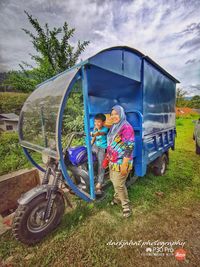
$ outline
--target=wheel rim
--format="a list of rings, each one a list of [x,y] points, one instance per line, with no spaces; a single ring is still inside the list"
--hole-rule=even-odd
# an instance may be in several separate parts
[[[53,205],[49,219],[48,218],[45,222],[43,219],[46,208],[47,202],[42,202],[41,204],[34,208],[30,214],[28,219],[27,222],[27,227],[30,232],[37,233],[43,231],[49,226],[55,217],[56,213],[56,208],[54,203]]]
[[[164,174],[166,167],[166,162],[164,160],[162,163],[161,170],[161,174]]]

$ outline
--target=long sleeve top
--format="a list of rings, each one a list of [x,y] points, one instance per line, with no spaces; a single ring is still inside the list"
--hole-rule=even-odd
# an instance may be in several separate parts
[[[128,165],[128,170],[131,170],[133,166],[133,151],[135,143],[135,138],[134,131],[131,125],[127,124],[124,124],[120,130],[116,135],[114,139],[110,145],[108,145],[107,149],[107,153],[111,166],[112,170],[119,171],[120,171],[120,165],[122,164],[123,160],[124,157],[129,158]]]

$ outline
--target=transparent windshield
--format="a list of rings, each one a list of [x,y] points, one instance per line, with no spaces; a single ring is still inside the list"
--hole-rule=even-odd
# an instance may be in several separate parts
[[[20,117],[20,133],[21,139],[20,141],[21,145],[36,151],[41,152],[45,152],[53,157],[57,158],[58,156],[56,142],[56,134],[57,119],[59,115],[59,110],[62,98],[71,82],[74,77],[79,70],[76,68],[64,73],[45,83],[40,85],[29,97],[25,103],[22,109]]]

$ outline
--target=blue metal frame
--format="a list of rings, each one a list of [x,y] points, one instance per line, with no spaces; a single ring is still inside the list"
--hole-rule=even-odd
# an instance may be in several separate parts
[[[45,169],[44,169],[39,165],[35,162],[35,161],[31,156],[27,149],[28,148],[26,148],[22,146],[22,148],[27,159],[37,168],[41,171],[45,173],[46,172]]]
[[[88,96],[88,85],[87,74],[86,69],[87,65],[81,67],[82,79],[83,96],[84,102],[84,122],[86,137],[86,143],[88,158],[89,177],[90,179],[90,195],[92,199],[95,199],[94,182],[94,173],[93,168],[92,151],[91,144],[90,131],[90,127],[89,112],[88,105],[89,101]]]
[[[140,176],[144,176],[146,172],[147,168],[145,159],[145,155],[143,155],[143,115],[142,116],[142,123],[140,131],[141,137],[140,150],[140,154],[136,161],[136,167],[135,167],[137,175]],[[141,63],[141,82],[142,98],[143,100],[144,94],[144,60],[145,56],[143,55],[142,54]],[[143,101],[142,108],[142,114],[143,114],[144,108],[144,103]]]
[[[57,131],[56,131],[58,135],[57,138],[58,151],[60,160],[59,161],[61,170],[66,181],[76,195],[88,202],[92,201],[92,199],[85,193],[84,193],[80,190],[77,187],[73,182],[69,176],[67,170],[66,166],[64,162],[63,154],[62,149],[62,144],[61,140],[62,132],[62,123],[63,115],[67,100],[69,94],[74,84],[80,77],[77,73],[71,82],[68,89],[64,95],[60,105],[58,118],[57,123],[58,121],[57,127]]]
[[[144,145],[144,150],[146,153],[146,165],[150,164],[152,162],[157,158],[166,152],[171,148],[173,148],[174,144],[175,132],[175,128],[169,128],[151,135],[147,135],[144,139],[143,141]],[[166,135],[166,139],[165,137]]]

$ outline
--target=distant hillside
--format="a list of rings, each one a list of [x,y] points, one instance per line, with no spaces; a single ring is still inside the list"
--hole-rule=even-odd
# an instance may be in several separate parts
[[[183,98],[186,100],[191,100],[192,98],[192,96],[188,96]]]
[[[6,72],[0,72],[0,92],[12,92],[12,91],[16,92],[12,86],[7,86],[3,85],[3,84],[5,80],[8,76],[8,73]]]
[[[7,73],[5,72],[0,72],[0,83],[1,85],[6,78],[7,76]]]
[[[29,94],[13,92],[0,92],[0,113],[14,113],[18,115],[19,115],[21,109],[25,101],[29,95]]]

